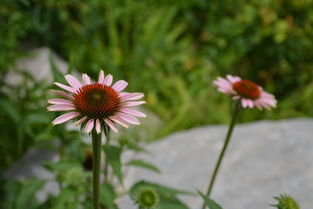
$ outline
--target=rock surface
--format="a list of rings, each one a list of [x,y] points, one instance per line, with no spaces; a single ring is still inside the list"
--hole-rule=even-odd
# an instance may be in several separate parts
[[[59,71],[63,73],[67,72],[68,64],[52,51],[48,48],[39,48],[31,50],[27,56],[18,60],[16,64],[16,69],[30,73],[37,81],[45,81],[49,83],[53,83],[53,76],[51,68],[51,61],[56,66]],[[14,85],[21,82],[22,80],[21,76],[17,74],[13,71],[10,71],[6,76],[6,82],[9,84]]]
[[[240,125],[236,127],[224,159],[211,196],[226,209],[256,209],[273,208],[269,205],[275,203],[272,197],[279,194],[284,193],[291,195],[298,201],[302,209],[312,209],[313,198],[313,120],[307,119],[291,119],[277,122],[263,121]],[[135,168],[129,170],[125,182],[128,187],[139,179],[143,179],[160,183],[182,189],[194,191],[198,190],[206,191],[207,185],[219,152],[222,147],[225,134],[227,130],[227,126],[208,126],[170,135],[166,139],[147,146],[147,149],[151,151],[152,155],[144,155],[138,156],[158,166],[163,171],[161,175]],[[183,201],[192,208],[200,208],[201,202],[199,198],[182,197]],[[121,208],[126,209],[135,208],[127,198],[121,200]]]

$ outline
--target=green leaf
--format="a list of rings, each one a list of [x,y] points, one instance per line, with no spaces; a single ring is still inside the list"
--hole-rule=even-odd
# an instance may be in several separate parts
[[[32,208],[36,208],[37,204],[38,204],[37,201],[33,201],[37,198],[35,198],[35,193],[43,186],[43,182],[38,180],[27,180],[27,181],[22,183],[22,186],[18,193],[17,193],[14,201],[15,203],[15,208],[18,209],[24,209],[27,204],[27,208],[31,209]]]
[[[52,162],[48,161],[43,163],[43,166],[47,169],[52,171],[56,171],[62,173],[69,170],[69,169],[74,168],[81,167],[81,165],[76,161],[63,160],[63,161],[56,162]]]
[[[178,199],[176,198],[162,198],[156,207],[156,209],[170,209],[168,208],[173,209],[188,209],[188,207]]]
[[[75,200],[76,192],[71,188],[63,188],[60,193],[57,197],[54,202],[54,207],[51,208],[54,209],[65,209],[63,208],[70,209],[74,209],[75,203],[74,198]]]
[[[206,205],[207,206],[211,209],[222,209],[222,207],[206,195],[205,195],[199,191],[198,192],[203,199]]]
[[[116,198],[116,194],[113,187],[109,184],[103,183],[105,184],[101,184],[100,189],[100,202],[108,207],[108,208],[113,209],[118,209],[118,208],[114,202],[114,201]]]
[[[15,104],[13,104],[13,103],[6,99],[2,98],[0,101],[0,107],[14,122],[18,123],[20,120],[20,115],[17,113],[19,112]]]
[[[121,167],[121,158],[120,160],[121,152],[121,148],[120,148],[116,146],[109,145],[105,145],[104,147],[103,145],[103,151],[104,151],[109,165],[111,166],[114,173],[117,177],[120,183],[123,184],[123,177]]]
[[[133,160],[127,163],[127,165],[131,165],[133,166],[140,167],[148,169],[157,173],[161,173],[159,169],[155,166],[149,163],[139,159],[134,159],[136,160]]]
[[[194,193],[186,191],[176,189],[168,187],[158,184],[150,182],[144,181],[140,181],[133,185],[130,191],[131,195],[136,193],[137,189],[143,186],[144,187],[150,187],[154,189],[161,194],[162,194],[166,196],[184,195],[194,195]]]
[[[54,81],[59,81],[57,82],[64,81],[64,77],[58,68],[53,57],[53,55],[50,50],[49,57],[49,61],[53,77],[54,77]]]

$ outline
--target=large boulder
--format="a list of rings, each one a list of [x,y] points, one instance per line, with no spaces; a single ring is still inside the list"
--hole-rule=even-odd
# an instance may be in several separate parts
[[[275,203],[273,196],[283,193],[289,194],[299,201],[301,208],[312,208],[313,200],[313,119],[291,119],[280,121],[263,121],[239,125],[235,129],[224,159],[211,196],[226,209],[257,209],[272,208],[268,205]],[[199,190],[205,192],[217,158],[222,146],[228,126],[208,126],[180,132],[171,135],[161,141],[148,145],[147,149],[153,154],[136,156],[136,158],[140,157],[158,166],[162,170],[162,175],[139,169],[132,168],[127,172],[126,185],[128,187],[138,180],[143,179],[182,189],[193,191]],[[197,197],[182,197],[186,204],[193,208],[200,208],[202,201]],[[126,198],[121,201],[122,208],[127,209],[137,208]]]

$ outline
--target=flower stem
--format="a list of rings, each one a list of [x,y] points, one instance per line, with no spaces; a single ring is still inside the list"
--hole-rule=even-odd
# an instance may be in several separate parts
[[[100,209],[100,201],[99,197],[100,193],[100,168],[101,150],[101,134],[97,134],[94,130],[92,133],[92,138],[93,156],[93,209]]]
[[[232,117],[231,123],[230,123],[227,134],[225,139],[224,144],[219,156],[212,176],[210,181],[206,195],[209,197],[213,188],[214,183],[220,167],[226,150],[230,141],[233,130],[238,118],[239,114],[241,110],[240,101],[239,101],[237,102],[236,102]],[[205,203],[203,203],[202,209],[205,209],[206,207]]]

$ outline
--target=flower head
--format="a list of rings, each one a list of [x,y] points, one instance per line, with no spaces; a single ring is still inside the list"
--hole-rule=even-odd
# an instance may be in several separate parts
[[[149,187],[141,187],[137,192],[134,198],[136,203],[141,207],[139,208],[147,209],[151,209],[155,207],[158,204],[159,200],[159,196],[158,194],[153,188]]]
[[[55,125],[63,123],[72,119],[79,119],[74,123],[77,125],[85,124],[85,132],[90,133],[94,128],[98,134],[101,132],[101,127],[106,125],[107,126],[114,131],[117,132],[117,128],[116,124],[119,124],[127,128],[129,123],[137,125],[140,124],[136,117],[145,117],[147,116],[143,113],[131,108],[131,107],[140,105],[145,103],[145,101],[134,101],[143,98],[143,93],[129,93],[123,91],[129,83],[123,80],[118,81],[112,85],[113,79],[112,75],[104,76],[102,69],[99,74],[98,83],[92,83],[90,77],[84,73],[82,76],[83,83],[78,80],[78,79],[71,75],[65,75],[65,78],[69,85],[70,86],[55,82],[56,85],[66,91],[66,92],[58,90],[50,90],[58,96],[64,97],[61,99],[51,99],[47,101],[52,105],[48,106],[48,111],[71,111],[56,118],[52,123]]]
[[[264,108],[269,109],[276,106],[277,101],[273,95],[268,93],[262,89],[262,87],[249,80],[243,80],[237,76],[227,75],[226,78],[227,79],[219,77],[214,81],[214,85],[217,87],[220,92],[231,95],[234,100],[241,100],[241,105],[245,108],[249,107],[250,108],[256,107],[260,109]]]

